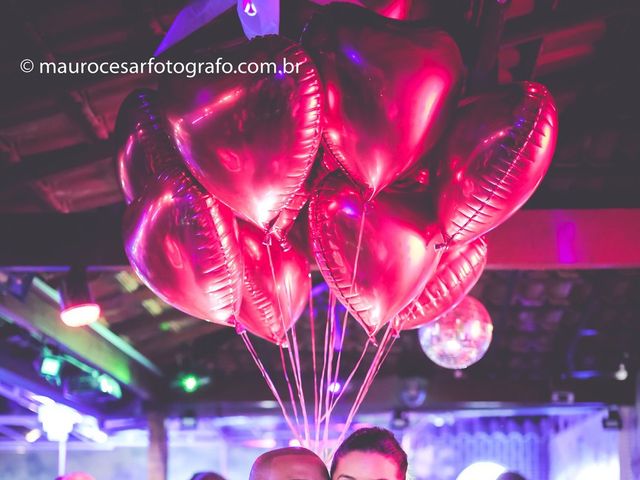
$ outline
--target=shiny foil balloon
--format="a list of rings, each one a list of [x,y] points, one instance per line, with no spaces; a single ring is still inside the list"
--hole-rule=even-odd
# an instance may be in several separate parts
[[[323,139],[330,153],[351,178],[365,189],[367,198],[373,197],[409,169],[435,144],[456,105],[461,86],[463,67],[458,47],[446,33],[438,29],[387,19],[362,8],[345,4],[329,5],[322,14],[314,16],[303,35],[303,44],[311,53],[318,66],[324,85],[325,107]]]
[[[226,325],[234,325],[240,307],[243,271],[241,254],[236,235],[236,223],[232,212],[200,187],[189,174],[176,167],[160,174],[155,182],[151,183],[143,195],[128,207],[124,219],[124,233],[125,251],[133,268],[145,284],[164,301],[187,314],[206,320]]]
[[[554,152],[557,136],[557,111],[553,100],[548,90],[540,84],[525,82],[507,86],[497,93],[484,95],[468,100],[458,111],[442,148],[437,154],[436,191],[438,217],[449,242],[464,243],[483,235],[503,222],[525,203],[539,185],[549,166]]]
[[[481,302],[472,297],[466,296],[460,304],[448,313],[425,325],[419,329],[418,334],[421,347],[427,356],[436,364],[447,369],[464,369],[477,362],[484,356],[488,349],[492,339],[493,325],[489,314]]]
[[[116,122],[115,135],[117,150],[116,154],[118,175],[125,199],[128,204],[141,195],[148,183],[155,180],[156,175],[169,166],[180,164],[181,159],[172,139],[158,104],[157,92],[149,89],[140,89],[134,91],[126,97],[120,108]]]
[[[274,62],[278,71],[250,74],[202,74],[190,79],[185,76],[173,75],[167,78],[161,90],[176,140],[185,162],[198,181],[212,194],[231,208],[240,216],[267,231],[270,224],[293,199],[296,193],[302,186],[312,166],[321,138],[321,86],[315,66],[300,46],[281,37],[269,36],[258,38],[246,44],[219,54],[229,65],[240,66],[242,62]],[[289,71],[283,71],[282,65],[286,59]],[[211,56],[201,60],[211,61]]]
[[[323,277],[335,295],[361,324],[369,335],[373,335],[404,308],[420,293],[435,270],[441,254],[435,247],[443,240],[428,204],[423,196],[407,193],[383,193],[366,203],[361,190],[338,171],[325,178],[312,197],[309,214],[310,234],[316,259]],[[356,257],[361,223],[363,228],[359,255],[356,269]]]
[[[286,239],[300,213],[302,209],[306,206],[311,194],[317,187],[322,180],[330,173],[340,167],[334,166],[329,159],[327,164],[327,155],[322,148],[320,149],[317,156],[311,171],[308,176],[303,185],[294,195],[291,201],[282,211],[270,228],[267,243],[273,238],[287,251],[290,247],[290,242]]]
[[[295,246],[285,252],[279,245],[264,246],[264,235],[262,231],[247,223],[240,223],[239,240],[245,266],[242,304],[238,322],[251,332],[279,345],[286,344],[286,333],[302,314],[307,303],[311,286],[311,280],[309,263],[304,255]],[[273,268],[272,272],[268,249],[270,247]]]
[[[483,238],[479,238],[469,244],[450,249],[444,253],[436,271],[421,294],[393,320],[395,330],[407,330],[417,328],[448,312],[460,303],[478,281],[485,267],[487,258],[487,245]]]

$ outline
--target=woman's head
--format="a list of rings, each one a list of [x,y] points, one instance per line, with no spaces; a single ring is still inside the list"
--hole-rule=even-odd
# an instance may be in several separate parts
[[[371,478],[378,480],[405,480],[408,465],[407,456],[393,434],[386,429],[375,427],[358,429],[342,443],[334,455],[330,473],[333,480],[367,480]]]

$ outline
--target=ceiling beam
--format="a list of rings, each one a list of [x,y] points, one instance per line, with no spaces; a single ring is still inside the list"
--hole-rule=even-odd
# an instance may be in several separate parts
[[[604,269],[640,267],[640,249],[636,247],[640,232],[640,208],[629,209],[541,210],[521,210],[503,225],[489,234],[489,251],[488,268],[500,270],[525,269]],[[118,270],[129,267],[120,235],[123,206],[74,214],[0,214],[4,234],[0,238],[0,269],[8,271],[66,271],[71,264],[81,263],[95,270]]]
[[[59,319],[59,309],[42,289],[33,287],[23,303],[10,295],[0,296],[0,315],[27,330],[50,339],[88,364],[110,375],[145,400],[154,398],[161,387],[162,376],[160,371],[147,361],[139,361],[143,357],[138,353],[132,356],[133,348],[120,348],[117,343],[108,333],[105,328],[73,328],[65,326]]]
[[[638,239],[640,235],[640,209],[594,209],[592,210],[522,210],[486,237],[489,247],[487,268],[498,270],[590,269],[640,268],[640,248],[638,248]]]

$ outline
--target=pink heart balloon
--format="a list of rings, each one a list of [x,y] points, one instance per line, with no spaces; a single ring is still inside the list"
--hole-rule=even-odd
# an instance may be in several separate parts
[[[533,193],[548,170],[555,148],[557,136],[557,114],[554,102],[548,90],[542,85],[530,82],[508,85],[496,93],[483,95],[467,100],[457,113],[441,149],[436,154],[437,171],[435,179],[438,217],[448,242],[465,243],[481,236],[502,223],[520,208]]]
[[[443,256],[434,275],[427,283],[422,293],[393,320],[395,330],[407,330],[417,328],[447,313],[458,305],[478,281],[486,265],[487,253],[487,245],[482,237],[474,241],[456,248],[449,249]]]
[[[434,272],[441,254],[435,247],[442,241],[442,236],[423,196],[410,193],[382,193],[367,203],[359,188],[337,172],[325,178],[312,197],[309,212],[310,231],[315,257],[325,280],[338,299],[344,304],[370,335],[374,334],[418,295]],[[355,263],[361,223],[365,209],[361,245],[354,282]]]
[[[272,245],[268,247],[263,244],[264,234],[255,227],[247,223],[239,223],[239,239],[245,267],[244,276],[243,299],[238,322],[249,331],[278,345],[286,344],[287,337],[286,333],[302,314],[309,298],[311,286],[311,280],[309,263],[305,257],[297,248],[293,247],[285,252],[280,245]],[[271,251],[272,264],[269,259],[269,247]]]
[[[251,74],[204,74],[189,78],[177,75],[171,75],[160,89],[167,107],[167,114],[180,150],[189,169],[204,187],[243,218],[268,231],[270,224],[293,199],[295,194],[302,186],[312,166],[321,136],[321,87],[315,66],[300,46],[281,37],[266,36],[221,53],[225,61],[239,69],[243,62],[273,62],[277,71],[261,73]],[[285,59],[294,73],[281,71]],[[241,68],[251,68],[248,63]]]
[[[452,38],[441,30],[383,18],[367,10],[352,5],[336,4],[328,6],[322,14],[314,16],[303,35],[303,45],[308,48],[317,64],[324,84],[325,112],[323,124],[323,139],[330,153],[352,179],[367,190],[367,198],[371,198],[409,169],[435,144],[456,104],[462,81],[463,66],[458,48]]]
[[[240,250],[236,236],[236,224],[232,212],[206,192],[183,170],[176,168],[161,173],[155,181],[149,185],[144,194],[129,206],[124,217],[124,234],[125,250],[131,264],[142,281],[164,301],[190,315],[224,325],[233,325],[240,307],[243,269]]]
[[[163,114],[158,104],[157,92],[147,89],[140,89],[134,91],[125,98],[119,110],[115,131],[115,139],[117,146],[117,161],[118,175],[127,205],[142,194],[147,184],[155,180],[156,175],[172,165],[181,165],[181,159],[172,139],[170,138]]]

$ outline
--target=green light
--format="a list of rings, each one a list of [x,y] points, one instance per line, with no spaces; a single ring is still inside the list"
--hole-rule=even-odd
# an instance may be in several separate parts
[[[47,377],[58,377],[60,373],[62,366],[63,362],[61,358],[55,356],[45,355],[42,359],[40,367],[40,375]]]
[[[182,389],[187,393],[192,393],[199,389],[201,385],[201,381],[200,378],[193,374],[189,374],[183,376],[180,380],[180,384]]]
[[[122,391],[120,386],[118,382],[111,377],[105,374],[103,374],[98,377],[99,386],[101,391],[118,399],[122,398]]]

